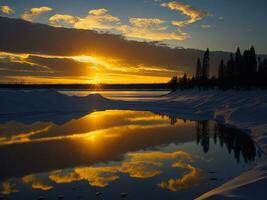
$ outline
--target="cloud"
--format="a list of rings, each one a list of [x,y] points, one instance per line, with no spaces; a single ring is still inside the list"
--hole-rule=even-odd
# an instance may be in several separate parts
[[[60,24],[63,22],[63,23],[72,24],[72,25],[78,22],[79,22],[80,18],[79,17],[70,15],[56,14],[49,18],[49,20],[52,25],[61,26]]]
[[[7,77],[12,78],[20,76],[23,77],[35,77],[52,78],[56,78],[67,79],[65,78],[80,80],[80,81],[87,80],[90,75],[91,77],[92,72],[95,70],[94,63],[85,62],[81,62],[69,57],[56,57],[58,56],[53,57],[45,56],[29,55],[22,57],[18,55],[8,55],[3,56],[4,54],[3,52],[1,57],[0,55],[0,65],[1,77]]]
[[[166,3],[162,3],[161,6],[164,7],[168,8],[172,10],[180,11],[183,15],[185,15],[190,18],[188,20],[176,21],[172,21],[172,23],[174,26],[181,27],[185,26],[189,24],[195,23],[195,22],[200,20],[204,17],[210,14],[207,13],[207,12],[199,10],[194,8],[189,5],[179,2],[171,1],[173,2]]]
[[[193,74],[195,70],[195,63],[198,57],[202,57],[204,52],[200,50],[177,48],[172,48],[153,42],[142,42],[126,40],[122,35],[117,35],[97,32],[90,30],[81,30],[66,28],[61,28],[27,22],[22,20],[0,17],[0,36],[1,40],[0,45],[0,51],[8,52],[16,54],[18,53],[27,54],[35,54],[58,57],[62,56],[67,57],[80,56],[82,55],[99,59],[103,65],[109,64],[126,71],[130,67],[133,69],[140,67],[141,68],[151,68],[165,69],[175,71],[185,72],[189,74]],[[217,66],[222,58],[227,58],[229,53],[219,53],[213,53],[211,60],[211,66]],[[210,69],[216,73],[217,69],[215,68]]]
[[[142,152],[130,153],[129,152],[123,161],[115,163],[111,165],[98,165],[87,167],[78,167],[73,169],[72,171],[64,172],[64,170],[58,170],[53,172],[49,175],[49,179],[59,184],[62,183],[70,183],[75,181],[86,180],[92,186],[103,187],[108,186],[110,182],[114,181],[120,178],[120,173],[128,174],[131,177],[135,178],[144,179],[153,177],[162,173],[162,168],[165,160],[179,160],[189,162],[193,161],[191,155],[185,152],[181,151],[172,152],[168,153],[155,151],[146,151]]]
[[[114,23],[116,23],[120,21],[120,19],[119,18],[109,14],[107,14],[107,10],[103,9],[98,9],[96,10],[91,10],[89,11],[89,15],[84,18],[81,18],[78,22],[74,24],[74,27],[80,29],[111,29],[114,27]]]
[[[22,177],[22,182],[26,184],[30,184],[32,188],[32,189],[36,189],[46,191],[54,188],[52,187],[54,186],[50,186],[46,184],[40,179],[35,176],[31,175],[26,176]]]
[[[79,76],[89,76],[91,73],[91,68],[90,68],[93,64],[82,62],[75,61],[74,59],[70,58],[64,58],[56,57],[52,58],[39,56],[28,56],[27,61],[31,62],[37,65],[40,65],[44,67],[47,67],[50,72],[51,70],[53,76],[69,76],[67,77],[74,76],[72,77]]]
[[[48,72],[47,68],[31,62],[28,62],[26,59],[15,56],[6,56],[4,57],[0,57],[0,65],[1,75],[4,76],[8,76],[27,75],[39,75],[44,73],[45,71],[46,73]]]
[[[203,179],[204,175],[204,172],[199,169],[194,167],[190,164],[185,163],[181,162],[177,162],[171,165],[173,166],[171,167],[182,168],[190,171],[186,174],[180,178],[174,179],[172,178],[167,181],[163,182],[157,185],[161,188],[166,189],[167,189],[173,192],[179,191],[191,188],[199,185]]]
[[[97,16],[102,16],[107,14],[108,10],[103,8],[99,9],[90,10],[89,13],[90,14]]]
[[[141,39],[157,41],[168,40],[184,40],[190,38],[190,36],[186,33],[182,32],[181,30],[173,31],[174,32],[167,31],[167,27],[165,26],[164,25],[165,21],[158,18],[131,18],[129,19],[130,25],[122,25],[117,27],[116,30],[120,31],[123,35],[129,38]]]
[[[81,18],[77,16],[68,15],[56,14],[49,18],[49,20],[53,25],[60,26],[62,22],[65,23],[72,25],[74,28],[81,29],[99,29],[104,30],[113,29],[117,22],[121,21],[118,17],[108,14],[108,10],[102,8],[100,9],[89,10],[87,16],[83,18]]]
[[[9,181],[5,181],[3,182],[2,183],[2,191],[0,191],[0,194],[7,195],[8,195],[15,192],[19,192],[20,191],[14,188],[14,184],[13,184]]]
[[[129,25],[123,25],[117,24],[121,21],[118,17],[108,14],[108,10],[103,8],[99,9],[91,10],[88,13],[89,15],[83,18],[77,17],[79,16],[65,15],[57,14],[49,18],[50,23],[55,26],[61,26],[65,23],[71,25],[75,28],[80,29],[88,29],[107,30],[120,33],[124,36],[131,39],[137,39],[158,41],[169,40],[176,40],[181,41],[190,38],[188,34],[181,31],[182,30],[171,31],[167,31],[168,27],[165,25],[165,21],[161,19],[157,18],[129,18]]]
[[[107,166],[99,167],[94,166],[90,167],[80,167],[74,168],[72,172],[68,172],[66,173],[62,170],[55,171],[50,174],[49,176],[50,180],[51,180],[59,184],[62,183],[70,183],[75,181],[86,180],[87,180],[90,185],[99,187],[103,187],[108,186],[109,182],[117,180],[119,177],[115,174],[118,170],[116,166]]]
[[[206,25],[201,25],[202,30],[203,29],[207,29],[211,28],[211,25],[208,25],[204,24]]]
[[[165,23],[165,21],[158,18],[130,18],[129,21],[131,24],[137,27],[148,27],[161,24]]]
[[[74,82],[80,82],[87,83],[101,73],[101,81],[108,82],[109,77],[117,77],[121,79],[117,82],[120,82],[122,77],[126,78],[127,77],[136,78],[141,75],[149,82],[157,76],[162,76],[157,78],[157,80],[162,81],[165,77],[169,77],[177,71],[165,69],[161,67],[145,66],[123,66],[118,62],[114,63],[105,58],[105,62],[89,57],[83,56],[72,57],[66,56],[53,56],[29,54],[29,55],[11,54],[2,52],[0,55],[0,64],[1,80],[12,79],[14,80],[7,80],[12,82],[16,81],[20,81],[24,79],[29,83],[38,81],[28,80],[34,77],[43,82],[53,82],[58,80],[56,79],[68,79]],[[45,78],[48,80],[40,80],[40,78]]]
[[[45,13],[53,10],[52,8],[44,6],[45,7],[32,8],[28,11],[24,12],[21,16],[22,19],[29,21],[33,21],[35,17],[36,18],[39,15],[43,13]]]
[[[11,7],[7,5],[4,5],[0,7],[0,11],[5,14],[8,15],[16,13],[15,12],[15,10],[11,8]]]
[[[0,138],[0,145],[8,144],[12,144],[18,142],[26,142],[31,140],[30,138],[35,135],[48,131],[51,127],[51,125],[50,124],[42,123],[36,123],[31,125],[33,126],[25,126],[24,124],[20,123],[12,122],[10,122],[4,125],[0,125],[0,129],[2,133],[3,132],[2,136]],[[12,128],[16,126],[17,127],[16,129]]]

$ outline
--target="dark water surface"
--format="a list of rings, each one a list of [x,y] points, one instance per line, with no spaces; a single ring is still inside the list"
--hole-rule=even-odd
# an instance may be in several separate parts
[[[28,124],[12,121],[0,125],[0,190],[1,196],[8,199],[25,200],[42,198],[47,199],[57,199],[61,197],[65,199],[139,199],[192,199],[238,175],[252,165],[254,160],[258,158],[256,146],[248,136],[236,129],[224,126],[211,121],[188,121],[155,114],[150,112],[113,110],[106,110],[92,113],[79,118],[61,116],[65,119],[54,122],[46,122],[38,121]],[[125,197],[121,197],[121,193],[125,193]]]

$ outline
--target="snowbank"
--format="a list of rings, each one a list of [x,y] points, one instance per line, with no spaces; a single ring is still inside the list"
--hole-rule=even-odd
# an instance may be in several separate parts
[[[30,91],[12,90],[6,91],[8,90],[0,91],[0,115],[25,114],[33,113],[54,112],[70,112],[85,111],[85,110],[89,111],[92,109],[101,105],[105,105],[110,101],[97,94],[95,94],[84,97],[71,96],[67,96],[59,93],[53,90],[42,90]]]
[[[168,95],[165,101],[175,102],[179,104],[183,104],[192,106],[192,114],[195,118],[202,117],[208,117],[208,119],[212,119],[223,122],[226,124],[240,128],[250,135],[259,146],[264,153],[264,157],[255,163],[254,167],[221,186],[210,191],[197,198],[197,200],[208,199],[231,199],[229,198],[238,199],[266,199],[265,189],[267,185],[267,161],[266,157],[267,149],[267,92],[262,90],[246,91],[226,91],[224,92],[211,90],[213,91],[188,91],[178,92]]]
[[[84,97],[68,96],[49,90],[47,91],[34,91],[30,92],[22,91],[0,91],[0,120],[8,120],[28,115],[39,113],[62,113],[85,112],[92,112],[93,110],[116,109],[127,109],[151,111],[156,113],[167,114],[187,119],[203,119],[216,120],[234,126],[243,130],[250,135],[259,146],[263,152],[267,152],[267,92],[262,90],[244,91],[227,91],[209,90],[205,91],[191,90],[180,91],[156,98],[152,101],[148,102],[137,102],[117,101],[109,100],[97,94]],[[265,156],[257,162],[253,168],[221,186],[199,197],[198,199],[223,199],[227,198],[248,199],[263,199],[265,195],[265,188],[267,184],[267,161]]]

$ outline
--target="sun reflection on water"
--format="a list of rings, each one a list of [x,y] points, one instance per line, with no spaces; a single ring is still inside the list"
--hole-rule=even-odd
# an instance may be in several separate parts
[[[42,191],[46,192],[53,191],[61,185],[65,187],[69,185],[84,183],[89,187],[95,187],[99,188],[110,187],[119,183],[123,184],[125,180],[141,184],[145,182],[158,190],[172,193],[184,191],[191,188],[200,187],[207,175],[199,164],[199,157],[200,151],[192,151],[196,148],[206,153],[211,149],[210,138],[213,138],[215,144],[218,139],[221,145],[225,143],[228,149],[233,149],[235,157],[239,161],[242,155],[247,162],[253,161],[255,157],[255,148],[248,138],[234,130],[205,121],[196,122],[183,120],[149,112],[135,111],[107,110],[109,111],[99,111],[83,116],[70,116],[70,120],[66,115],[66,121],[60,124],[53,122],[37,122],[33,123],[11,122],[0,124],[0,158],[10,157],[5,160],[6,165],[0,165],[0,194],[5,195],[17,194],[26,191],[25,188],[35,191]],[[184,144],[188,144],[190,148],[185,148]],[[10,168],[9,166],[20,166]],[[212,129],[213,134],[209,133]],[[20,162],[23,160],[28,162]]]

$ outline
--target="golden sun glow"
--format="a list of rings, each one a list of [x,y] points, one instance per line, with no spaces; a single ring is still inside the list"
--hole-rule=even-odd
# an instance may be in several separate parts
[[[29,84],[33,83],[70,84],[78,83],[87,84],[93,84],[98,90],[101,83],[107,83],[114,84],[121,83],[125,84],[132,83],[162,83],[167,82],[170,76],[175,72],[164,67],[140,65],[133,66],[124,60],[107,57],[103,56],[95,55],[59,56],[38,54],[21,54],[4,52],[0,52],[0,64],[2,59],[4,64],[8,60],[15,65],[28,66],[24,69],[17,71],[18,75],[8,76],[8,83],[20,83]]]
[[[97,76],[96,76],[89,82],[92,84],[90,88],[92,90],[100,90],[104,88],[102,87],[100,78]]]
[[[97,75],[95,78],[93,78],[91,83],[95,85],[97,85],[101,84],[100,79]]]

